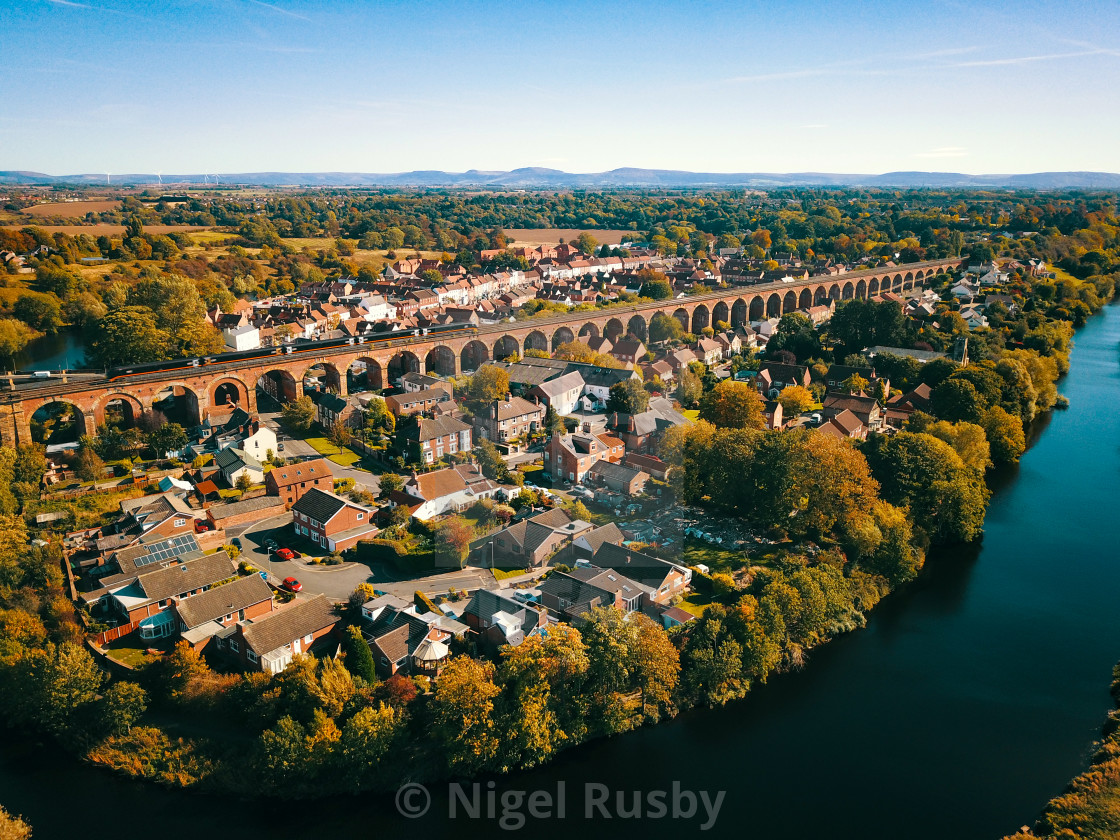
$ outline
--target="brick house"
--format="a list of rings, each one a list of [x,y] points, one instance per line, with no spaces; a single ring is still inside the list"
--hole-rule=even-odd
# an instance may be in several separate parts
[[[575,520],[561,508],[554,508],[516,522],[494,535],[491,540],[492,559],[495,565],[504,564],[530,568],[542,566],[552,554],[581,534],[595,528],[591,523]]]
[[[691,585],[692,569],[638,552],[612,542],[605,542],[596,550],[592,562],[600,568],[618,571],[640,584],[649,588],[649,600],[656,604],[668,604],[673,598],[684,593]]]
[[[822,414],[825,419],[831,419],[848,410],[858,418],[868,431],[876,431],[880,428],[882,421],[882,413],[878,401],[874,398],[862,393],[858,394],[831,393],[826,395],[822,405]]]
[[[552,435],[545,448],[543,457],[545,471],[551,474],[554,479],[561,479],[575,483],[582,482],[593,465],[600,460],[620,461],[627,451],[622,440],[607,434],[596,435],[586,431],[562,435]]]
[[[410,509],[414,518],[424,520],[452,511],[465,510],[484,498],[491,498],[501,489],[501,485],[486,478],[477,465],[467,464],[420,474],[414,473],[404,484],[401,490],[393,493],[390,502],[394,505],[404,505]]]
[[[469,628],[455,619],[435,613],[418,614],[414,605],[391,596],[383,596],[363,604],[362,614],[364,621],[362,632],[373,656],[376,668],[383,678],[397,673],[406,674],[437,676],[450,656],[450,644],[453,639],[465,635]]]
[[[353,546],[360,540],[374,537],[379,530],[374,523],[377,511],[349,501],[333,493],[310,487],[292,507],[294,528],[297,534],[306,537],[327,551],[342,551]]]
[[[294,504],[308,489],[333,490],[333,475],[327,460],[321,458],[291,464],[273,469],[266,475],[265,482],[266,490],[269,495],[280,497],[286,505]]]
[[[589,470],[589,479],[598,484],[604,485],[611,490],[622,493],[627,496],[631,496],[641,492],[650,478],[649,474],[639,468],[620,463],[613,463],[609,461],[599,461]]]
[[[273,611],[273,592],[259,574],[252,574],[183,600],[174,601],[172,607],[179,622],[178,631],[183,639],[194,649],[200,651],[206,647],[216,633],[238,621],[253,620]]]
[[[108,605],[120,623],[140,628],[143,638],[161,638],[174,634],[176,626],[171,613],[165,614],[175,600],[183,600],[208,590],[220,582],[236,574],[236,567],[224,550],[215,554],[182,558],[180,562],[150,571],[140,573],[116,586],[110,585]]]
[[[541,603],[553,617],[570,622],[575,621],[596,607],[613,607],[625,613],[641,610],[647,604],[648,588],[618,572],[591,566],[580,566],[568,572],[554,572],[539,585]]]
[[[409,424],[398,428],[398,445],[406,451],[407,460],[427,464],[435,463],[446,455],[468,451],[472,448],[471,426],[459,420],[449,417],[427,418],[414,416]]]
[[[325,638],[331,635],[340,619],[334,612],[334,607],[324,594],[307,600],[299,600],[286,607],[271,612],[258,619],[241,621],[215,635],[218,648],[228,653],[245,668],[275,674],[284,670],[296,655],[312,651],[316,646],[325,647],[334,640]]]
[[[545,405],[538,402],[507,394],[506,399],[494,401],[474,418],[482,438],[497,442],[506,442],[524,437],[539,430],[542,426],[546,409]]]
[[[236,526],[251,523],[282,514],[286,509],[285,502],[275,496],[264,495],[232,503],[212,505],[206,509],[207,517],[215,528],[223,530]]]

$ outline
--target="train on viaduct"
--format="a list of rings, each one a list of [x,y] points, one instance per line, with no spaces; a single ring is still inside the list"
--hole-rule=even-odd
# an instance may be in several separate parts
[[[363,343],[327,342],[292,345],[292,351],[227,361],[219,354],[205,364],[119,377],[59,383],[51,379],[26,387],[0,392],[0,444],[15,445],[32,442],[30,419],[39,409],[61,401],[72,407],[79,433],[93,433],[112,409],[130,424],[156,403],[173,395],[186,425],[197,425],[211,409],[227,410],[231,403],[256,413],[258,390],[283,401],[301,397],[307,372],[313,369],[325,380],[326,389],[346,395],[350,368],[360,371],[370,389],[381,389],[408,371],[451,376],[531,350],[552,352],[568,341],[603,335],[613,339],[628,334],[647,341],[650,321],[658,312],[678,319],[685,331],[697,333],[722,321],[735,327],[767,317],[774,317],[827,302],[872,297],[886,292],[903,293],[925,286],[934,278],[962,265],[960,257],[787,281],[723,288],[709,293],[591,311],[581,311],[401,338],[375,337]]]

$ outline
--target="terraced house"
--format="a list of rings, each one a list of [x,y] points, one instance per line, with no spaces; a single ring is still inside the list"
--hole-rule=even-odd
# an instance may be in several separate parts
[[[427,418],[417,417],[410,424],[399,431],[398,440],[407,453],[408,460],[426,464],[430,464],[456,452],[469,451],[472,447],[471,426],[463,422],[450,417]]]

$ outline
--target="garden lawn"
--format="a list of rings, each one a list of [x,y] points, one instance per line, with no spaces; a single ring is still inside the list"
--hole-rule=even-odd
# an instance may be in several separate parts
[[[324,437],[312,437],[302,438],[307,443],[320,454],[324,456],[329,460],[341,466],[349,467],[361,460],[361,456],[352,450],[344,447],[340,453],[339,448]]]
[[[689,539],[685,544],[682,554],[681,561],[690,566],[701,564],[707,565],[711,572],[730,572],[738,569],[748,564],[748,559],[742,550],[729,549],[695,540]]]
[[[699,409],[694,409],[692,410],[686,410],[681,412],[684,417],[691,422],[696,422],[699,418]]]
[[[692,591],[688,596],[677,603],[676,606],[697,617],[702,617],[706,609],[712,602],[709,597]]]

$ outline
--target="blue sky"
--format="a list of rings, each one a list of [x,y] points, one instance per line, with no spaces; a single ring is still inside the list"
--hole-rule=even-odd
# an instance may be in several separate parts
[[[506,169],[533,165],[582,172],[628,166],[715,171],[863,171],[924,170],[1000,173],[1052,170],[1120,170],[1120,2],[853,1],[719,2],[371,2],[324,0],[0,0],[0,169],[28,169],[57,174],[88,172],[404,171],[414,169]]]

